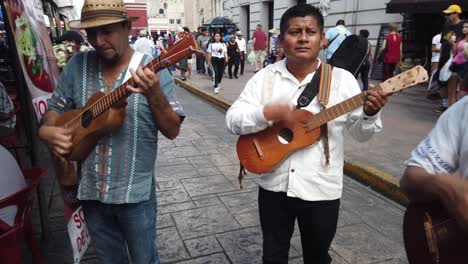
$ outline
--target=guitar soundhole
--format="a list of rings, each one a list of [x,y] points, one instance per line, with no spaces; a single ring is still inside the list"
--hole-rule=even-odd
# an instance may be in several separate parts
[[[279,132],[278,136],[278,140],[283,144],[289,144],[293,139],[293,133],[290,129],[286,128],[284,128]]]
[[[81,119],[81,123],[83,128],[87,128],[90,124],[93,118],[92,116],[92,112],[89,110],[85,111],[82,115]]]

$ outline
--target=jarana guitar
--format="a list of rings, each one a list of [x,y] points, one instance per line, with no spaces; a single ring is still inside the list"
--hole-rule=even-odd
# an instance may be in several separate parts
[[[432,204],[410,204],[407,209],[404,217],[403,232],[405,248],[407,255],[410,264],[461,264],[468,263],[467,247],[468,245],[468,234],[460,229],[454,218],[453,219],[440,203],[434,203]]]
[[[272,126],[260,132],[240,136],[237,143],[237,152],[240,162],[245,169],[253,173],[259,174],[271,171],[290,155],[294,152],[316,143],[320,137],[320,126],[346,113],[350,112],[364,104],[368,92],[364,92],[328,108],[314,115],[308,111],[301,109],[293,111],[291,120],[277,122]],[[422,66],[417,66],[388,80],[371,89],[377,90],[381,90],[386,94],[391,94],[405,89],[427,80],[428,76],[426,71]]]
[[[125,99],[133,93],[126,89],[127,85],[135,86],[132,77],[120,86],[111,92],[107,94],[100,92],[94,94],[82,108],[65,112],[56,122],[56,126],[72,129],[72,148],[71,152],[66,158],[70,160],[78,161],[86,158],[95,146],[100,138],[109,133],[122,126],[125,116],[125,110],[121,107],[112,107],[117,103]],[[190,55],[196,51],[198,47],[197,43],[193,35],[189,35],[172,46],[167,49],[167,51],[143,67],[148,68],[155,72],[175,64],[180,60]]]

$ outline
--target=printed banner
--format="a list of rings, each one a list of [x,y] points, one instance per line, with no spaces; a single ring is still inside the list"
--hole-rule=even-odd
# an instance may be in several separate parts
[[[17,51],[22,68],[24,77],[30,94],[38,122],[42,118],[47,111],[47,99],[51,97],[59,78],[59,70],[56,59],[54,55],[49,33],[45,22],[48,17],[44,15],[41,1],[37,0],[4,0],[6,14],[15,42]],[[62,195],[64,202],[64,211],[65,215],[74,256],[73,257],[74,263],[79,263],[90,243],[90,237],[84,220],[82,208],[77,197],[77,185],[70,187],[61,185]],[[56,171],[57,174],[67,173],[65,169],[60,171]]]

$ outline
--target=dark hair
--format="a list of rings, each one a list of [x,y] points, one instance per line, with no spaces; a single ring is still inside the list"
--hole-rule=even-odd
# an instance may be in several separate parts
[[[341,19],[336,22],[336,26],[341,25],[345,26],[345,21]]]
[[[186,33],[190,33],[190,29],[187,27],[183,27],[183,28]]]
[[[359,31],[359,36],[361,36],[365,38],[368,38],[369,34],[369,31],[365,29]]]
[[[72,41],[79,45],[81,45],[84,41],[84,40],[80,33],[76,31],[70,30],[71,31],[66,31],[58,40],[59,42],[68,41]]]
[[[283,37],[289,26],[289,21],[293,18],[298,17],[302,17],[311,16],[316,18],[318,25],[320,29],[320,33],[323,33],[323,29],[324,21],[323,17],[319,10],[315,7],[311,5],[307,4],[301,4],[292,7],[286,10],[284,14],[282,16],[280,22],[280,36]]]

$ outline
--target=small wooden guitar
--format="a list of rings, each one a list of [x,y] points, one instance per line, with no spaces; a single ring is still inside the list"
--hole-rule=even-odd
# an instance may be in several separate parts
[[[462,231],[459,227],[454,218],[450,217],[448,213],[440,203],[432,204],[410,204],[407,209],[404,217],[403,232],[406,253],[410,264],[457,264],[468,263],[468,256],[467,252],[468,240],[468,233]]]
[[[272,126],[260,132],[252,134],[240,136],[237,143],[237,152],[240,162],[246,170],[258,174],[269,172],[295,151],[302,149],[317,142],[320,137],[320,126],[346,113],[350,112],[364,104],[368,92],[364,92],[322,111],[314,115],[308,111],[300,109],[294,111],[290,120],[277,122]],[[371,89],[380,90],[387,94],[391,94],[413,86],[428,79],[427,71],[422,66],[417,66],[386,81]]]
[[[82,108],[66,112],[58,119],[55,125],[60,127],[71,128],[73,132],[72,137],[72,150],[67,159],[77,161],[85,159],[95,146],[101,137],[121,127],[125,118],[125,108],[121,107],[115,107],[115,105],[133,94],[126,89],[127,85],[135,86],[132,77],[120,86],[111,92],[107,94],[100,92],[94,94]],[[175,64],[180,60],[195,52],[198,47],[197,43],[193,35],[189,35],[172,46],[167,49],[167,51],[143,67],[148,68],[155,72]]]

